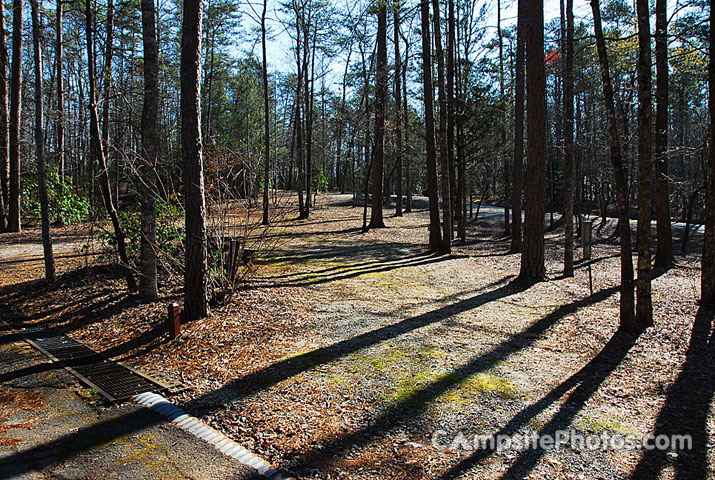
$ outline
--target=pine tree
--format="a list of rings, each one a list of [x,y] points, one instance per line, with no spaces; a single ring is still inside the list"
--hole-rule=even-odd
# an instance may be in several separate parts
[[[636,292],[636,328],[640,329],[652,325],[653,321],[651,286],[651,257],[650,253],[651,221],[652,155],[653,126],[652,121],[651,64],[650,27],[648,0],[636,0],[638,24],[638,57],[637,66],[639,107],[638,112],[638,212],[637,245],[638,254]]]
[[[181,83],[182,155],[184,167],[186,246],[184,284],[184,309],[187,319],[192,320],[205,317],[208,313],[207,282],[207,250],[206,241],[204,180],[202,150],[200,81],[201,77],[201,40],[203,0],[185,0],[183,21],[181,49]]]
[[[429,228],[429,247],[431,252],[438,252],[442,246],[442,241],[440,229],[439,206],[437,179],[434,116],[434,90],[432,80],[432,57],[430,35],[430,17],[429,10],[430,0],[422,0],[420,4],[421,16],[421,30],[424,105],[425,111],[427,187],[429,200],[430,221]]]
[[[144,102],[142,112],[141,134],[142,140],[141,181],[142,190],[141,207],[141,241],[140,249],[141,271],[139,285],[139,292],[145,298],[152,300],[158,298],[157,269],[156,220],[157,222],[156,197],[157,180],[156,170],[158,159],[157,118],[159,106],[158,75],[158,63],[159,59],[156,33],[154,0],[141,0],[143,36],[144,60]]]
[[[530,18],[525,27],[527,95],[527,146],[528,170],[527,197],[525,213],[523,247],[521,262],[520,278],[529,281],[542,281],[545,277],[544,252],[545,179],[546,141],[546,80],[544,60],[543,0],[526,0],[525,18]]]
[[[628,210],[628,195],[626,171],[623,159],[617,126],[615,105],[609,65],[602,25],[599,0],[592,0],[591,5],[594,18],[594,26],[606,112],[610,154],[615,184],[620,236],[621,274],[620,299],[620,326],[626,330],[635,330],[635,325],[634,308],[635,308],[632,251],[630,233],[630,222]]]
[[[709,174],[707,183],[706,208],[706,219],[702,258],[701,283],[701,304],[711,307],[715,305],[715,149],[711,145],[709,159]],[[715,136],[715,51],[714,47],[715,41],[715,15],[711,4],[710,11],[709,65],[708,84],[709,94],[710,132],[711,143]]]
[[[31,9],[33,40],[35,85],[35,132],[38,188],[41,208],[41,234],[43,247],[45,271],[45,279],[51,282],[55,280],[55,268],[50,223],[49,201],[47,187],[47,173],[44,146],[45,141],[43,91],[43,67],[41,43],[41,37],[38,0],[31,0]]]

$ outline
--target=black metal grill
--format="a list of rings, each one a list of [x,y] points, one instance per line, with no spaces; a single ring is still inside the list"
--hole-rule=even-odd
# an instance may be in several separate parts
[[[43,328],[30,328],[19,329],[19,333],[24,337],[34,346],[52,359],[60,362],[73,374],[93,388],[110,401],[118,401],[125,400],[136,394],[149,391],[164,391],[165,387],[127,368],[108,359],[79,342],[65,335],[50,334]]]

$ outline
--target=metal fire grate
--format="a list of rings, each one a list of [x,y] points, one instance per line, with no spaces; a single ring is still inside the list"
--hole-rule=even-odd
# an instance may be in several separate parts
[[[128,367],[114,362],[77,341],[65,335],[50,334],[44,328],[23,328],[15,326],[19,333],[32,345],[51,359],[60,363],[70,372],[110,401],[120,401],[125,400],[136,394],[151,391],[166,391],[167,387]]]

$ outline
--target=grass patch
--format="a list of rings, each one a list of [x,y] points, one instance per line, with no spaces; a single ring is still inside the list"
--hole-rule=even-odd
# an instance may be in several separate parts
[[[444,405],[462,405],[471,402],[475,398],[484,394],[492,394],[507,399],[516,398],[518,395],[518,391],[514,384],[505,378],[490,374],[485,373],[481,373],[474,376],[468,377],[459,382],[457,386],[439,397],[439,402]]]
[[[314,282],[324,278],[324,276],[316,273],[310,273],[302,275],[299,279],[301,281],[310,282]]]
[[[152,441],[154,434],[138,437],[138,439],[140,446],[129,445],[133,452],[116,462],[121,465],[132,462],[139,462],[149,469],[157,469],[162,466],[162,462],[154,458],[156,452],[162,452],[166,449]]]
[[[400,375],[393,391],[380,395],[383,400],[393,403],[407,404],[416,403],[421,403],[424,395],[422,388],[435,380],[437,377],[433,372],[427,371],[419,371],[413,374],[408,372],[404,375]]]
[[[607,419],[585,415],[575,422],[575,426],[580,429],[591,433],[598,434],[607,433],[616,434],[631,433],[626,431],[627,429],[619,422],[615,420]]]
[[[389,272],[366,272],[358,275],[358,278],[365,279],[382,279],[386,278],[391,275],[390,274]]]

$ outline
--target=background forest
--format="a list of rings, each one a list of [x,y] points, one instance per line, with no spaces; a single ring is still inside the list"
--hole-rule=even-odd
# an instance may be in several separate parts
[[[109,470],[94,462],[95,450],[129,441],[142,444],[124,460],[158,466],[150,455],[174,449],[153,448],[130,408],[100,406],[75,381],[43,382],[60,364],[29,357],[22,338],[46,341],[72,356],[68,341],[89,354],[67,360],[91,368],[109,363],[147,379],[182,409],[284,470],[303,478],[712,479],[715,381],[715,195],[713,11],[707,0],[516,1],[424,0],[417,2],[295,0],[255,3],[232,0],[62,0],[0,2],[0,321],[9,328],[0,333],[0,398],[17,405],[0,412],[0,455],[12,464],[0,477],[36,470],[56,478],[75,464],[107,479],[128,464],[109,454]],[[505,452],[460,441],[466,435],[549,437],[561,431],[636,442],[630,448],[537,447]],[[110,426],[91,436],[73,420],[59,442],[35,439],[61,403],[22,401],[48,389],[77,403],[76,390],[93,406],[87,424]],[[129,383],[120,397],[103,393],[109,401],[134,398],[151,387]],[[650,440],[677,438],[690,445],[648,448]],[[20,409],[28,422],[3,424]]]
[[[72,1],[53,4],[17,1],[4,6],[0,69],[6,76],[1,87],[3,132],[9,125],[9,148],[2,146],[0,228],[18,232],[22,223],[42,216],[42,195],[47,195],[46,222],[64,224],[110,216],[121,264],[138,269],[139,239],[152,246],[186,234],[173,223],[184,205],[201,199],[210,208],[229,198],[265,203],[263,224],[268,223],[269,191],[297,191],[301,218],[309,217],[315,191],[352,192],[354,206],[365,203],[364,229],[383,226],[383,204],[395,196],[395,215],[412,210],[412,195],[429,195],[432,226],[440,224],[437,201],[441,197],[443,233],[432,227],[431,249],[448,252],[452,238],[465,239],[465,221],[484,200],[505,206],[504,233],[512,236],[511,252],[522,252],[521,216],[508,213],[527,207],[524,230],[525,258],[533,258],[537,267],[521,266],[527,277],[543,277],[542,241],[530,242],[529,218],[540,218],[542,209],[530,216],[529,205],[544,205],[550,227],[566,216],[566,273],[573,269],[573,237],[584,214],[636,219],[641,199],[642,221],[659,218],[656,265],[672,265],[673,250],[670,220],[704,224],[708,169],[708,19],[704,0],[633,4],[619,0],[576,6],[580,16],[573,17],[573,2],[546,5],[530,2],[519,7],[524,39],[513,17],[516,5],[457,1],[414,4],[330,3],[313,0],[257,4],[212,0],[188,6],[173,3]],[[187,112],[180,101],[185,93],[187,47],[195,47],[199,87],[198,162],[203,190],[192,196],[186,162]],[[192,22],[181,9],[198,7],[201,16]],[[650,244],[649,232],[638,245],[639,259]],[[206,211],[200,211],[202,237],[206,237]],[[655,89],[656,115],[651,114],[651,82]],[[142,246],[142,263],[156,263]],[[648,152],[655,147],[655,175]],[[130,251],[126,252],[124,236],[130,236]],[[687,232],[680,248],[686,250]]]

